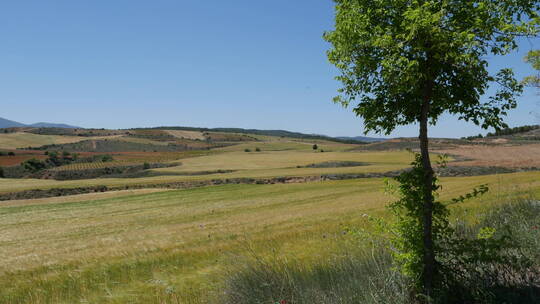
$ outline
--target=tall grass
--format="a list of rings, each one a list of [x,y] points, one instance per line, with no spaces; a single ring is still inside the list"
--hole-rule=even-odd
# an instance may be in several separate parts
[[[281,257],[264,258],[254,253],[235,262],[235,266],[229,270],[225,279],[224,289],[217,302],[223,304],[235,303],[239,304],[310,303],[330,304],[391,303],[396,304],[409,303],[407,279],[400,275],[393,266],[390,252],[386,247],[360,248],[348,245],[341,254],[336,254],[331,258],[310,265],[298,260],[292,260]],[[447,297],[443,299],[438,299],[437,303],[514,303],[527,304],[540,303],[540,224],[540,201],[524,200],[518,202],[502,205],[486,213],[477,225],[462,225],[459,232],[474,238],[482,227],[490,227],[496,230],[496,236],[511,235],[518,246],[518,251],[508,252],[509,256],[518,255],[530,261],[529,265],[517,265],[498,263],[472,265],[471,272],[466,281],[456,283],[446,293]],[[477,288],[485,288],[478,292]]]
[[[228,272],[224,291],[218,303],[230,303],[253,304],[266,303],[270,304],[279,303],[311,303],[315,304],[350,303],[407,303],[405,279],[392,268],[392,260],[389,252],[383,249],[365,250],[354,249],[346,253],[337,255],[324,261],[310,265],[298,260],[289,260],[277,257],[271,258],[261,258],[257,256],[245,257],[239,265]]]

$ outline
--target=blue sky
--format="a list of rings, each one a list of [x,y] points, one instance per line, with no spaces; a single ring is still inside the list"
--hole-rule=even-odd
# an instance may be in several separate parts
[[[330,102],[340,84],[333,79],[337,72],[327,61],[325,53],[329,46],[321,37],[323,32],[333,27],[333,3],[329,0],[276,0],[272,1],[216,0],[139,1],[135,0],[52,1],[1,1],[0,6],[0,91],[1,117],[28,123],[40,121],[61,122],[86,127],[122,128],[173,125],[209,127],[236,127],[266,129],[279,129],[331,135],[362,135],[363,123],[352,112]],[[540,123],[532,112],[540,112],[539,96],[529,89],[520,100],[520,106],[509,115],[507,122],[511,125],[533,124]],[[493,67],[512,66],[520,78],[533,72],[521,59],[528,50],[539,45],[538,40],[521,41],[519,53],[503,58],[490,58]],[[481,129],[445,116],[431,132],[432,136],[456,137],[478,133]],[[417,136],[416,125],[397,129],[391,136]]]

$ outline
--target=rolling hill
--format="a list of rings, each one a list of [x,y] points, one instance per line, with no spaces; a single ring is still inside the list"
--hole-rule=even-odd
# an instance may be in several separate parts
[[[22,127],[27,126],[21,123],[17,122],[2,118],[0,118],[0,128],[20,127]]]
[[[0,128],[24,127],[38,127],[45,128],[43,127],[50,128],[81,128],[76,126],[72,126],[67,124],[56,123],[40,122],[32,124],[25,124],[18,122],[2,118],[0,118]]]

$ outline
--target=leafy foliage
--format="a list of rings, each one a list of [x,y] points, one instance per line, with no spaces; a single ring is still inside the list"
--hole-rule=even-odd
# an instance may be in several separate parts
[[[435,246],[435,254],[438,271],[435,276],[435,292],[431,297],[431,301],[435,303],[461,303],[471,301],[478,303],[487,303],[491,296],[490,289],[497,285],[509,283],[500,279],[502,273],[509,274],[516,278],[523,269],[530,267],[530,262],[520,251],[520,244],[514,241],[513,235],[505,230],[499,231],[493,227],[485,226],[479,227],[476,234],[464,233],[450,223],[448,205],[459,203],[484,194],[490,189],[485,185],[481,185],[468,193],[452,199],[445,203],[437,200],[433,201],[433,238]],[[421,203],[424,191],[422,177],[425,173],[421,163],[421,156],[417,154],[412,165],[412,169],[401,174],[395,178],[399,183],[397,190],[400,196],[399,200],[389,205],[390,210],[397,220],[391,225],[389,230],[391,237],[390,241],[395,262],[399,265],[404,275],[411,279],[413,290],[421,291],[422,287],[420,279],[423,268],[423,262],[424,248],[422,236],[423,226],[423,207]],[[435,198],[440,186],[434,177],[431,190]],[[385,224],[378,223],[379,227],[385,227]]]
[[[524,81],[525,84],[531,86],[538,88],[540,88],[540,50],[531,50],[527,55],[525,58],[525,61],[530,64],[537,72],[537,74],[526,77]]]
[[[342,73],[337,78],[343,85],[334,101],[346,106],[353,102],[357,103],[353,111],[364,119],[365,131],[391,133],[397,126],[418,123],[421,155],[410,172],[397,179],[402,183],[403,198],[393,208],[405,212],[400,219],[403,225],[419,235],[402,235],[402,242],[397,244],[406,253],[422,253],[422,257],[416,254],[396,257],[405,265],[404,271],[410,275],[418,274],[416,281],[420,291],[428,297],[432,296],[437,273],[434,244],[442,231],[447,214],[433,198],[437,187],[429,156],[428,123],[435,124],[442,113],[457,115],[459,119],[472,122],[486,129],[491,127],[497,130],[507,127],[503,120],[508,111],[516,107],[516,96],[522,92],[524,86],[516,80],[512,70],[504,68],[494,74],[489,73],[486,55],[505,55],[517,48],[516,36],[533,35],[538,31],[536,20],[540,4],[537,0],[474,0],[376,0],[372,1],[336,0],[335,30],[324,34],[324,38],[333,45],[327,57]],[[496,93],[486,99],[481,99],[491,87],[497,88]],[[418,267],[424,268],[420,275]]]
[[[413,123],[419,120],[421,105],[428,89],[433,93],[428,117],[433,124],[443,112],[447,112],[486,128],[491,127],[498,129],[506,126],[500,117],[516,106],[516,93],[521,93],[522,87],[510,69],[503,69],[493,75],[489,75],[486,55],[505,55],[517,47],[515,39],[518,35],[532,35],[537,30],[534,25],[523,20],[537,15],[540,4],[534,0],[514,1],[470,0],[404,1],[384,0],[368,1],[336,0],[336,30],[325,33],[324,38],[334,46],[328,53],[328,58],[342,73],[337,78],[343,85],[334,101],[347,106],[353,102],[358,102],[353,112],[365,119],[365,130],[389,133],[397,126]],[[484,102],[480,98],[491,86],[498,86],[498,91]]]
[[[37,159],[33,158],[22,163],[21,165],[25,170],[30,172],[33,173],[39,172],[47,167],[46,163]]]

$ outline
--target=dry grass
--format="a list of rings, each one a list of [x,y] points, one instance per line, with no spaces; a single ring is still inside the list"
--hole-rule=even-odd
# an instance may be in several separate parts
[[[167,146],[171,141],[158,141],[145,138],[130,136],[123,136],[118,138],[118,140],[122,141],[135,143],[152,145],[163,146]]]
[[[202,132],[196,131],[173,130],[164,130],[165,132],[178,138],[182,138],[194,140],[205,140],[205,138]]]
[[[453,165],[470,166],[493,166],[516,167],[540,167],[540,144],[532,144],[528,145],[495,145],[485,146],[481,145],[469,146],[462,146],[452,149],[439,150],[436,152],[446,153],[460,156],[469,160],[464,161],[454,162]]]
[[[407,167],[412,158],[411,154],[407,152],[331,152],[325,153],[294,151],[276,151],[274,152],[255,152],[251,153],[239,152],[219,153],[196,157],[189,157],[181,160],[183,165],[169,168],[153,169],[158,172],[193,172],[223,170],[239,170],[231,173],[212,174],[192,176],[161,176],[129,179],[123,178],[107,178],[67,181],[61,181],[34,179],[0,179],[0,193],[11,192],[33,189],[68,188],[103,185],[110,186],[119,186],[141,184],[149,184],[168,183],[180,181],[203,180],[234,178],[268,178],[286,176],[315,176],[323,174],[354,173],[383,172],[401,169]],[[314,163],[326,162],[328,161],[356,161],[370,163],[366,166],[333,168],[297,168],[297,166],[303,166]]]
[[[82,194],[73,195],[51,198],[26,199],[20,200],[14,200],[4,201],[0,203],[2,207],[16,207],[21,206],[28,205],[51,204],[51,202],[58,203],[65,203],[76,202],[91,201],[103,199],[113,198],[136,195],[141,194],[145,194],[159,192],[170,191],[170,189],[151,188],[149,189],[144,189],[122,190],[117,191],[101,192]]]
[[[248,170],[291,169],[298,169],[297,166],[304,166],[312,164],[333,161],[354,161],[367,163],[375,165],[407,165],[412,159],[412,155],[407,152],[377,152],[373,153],[351,152],[327,152],[323,153],[310,151],[264,151],[262,152],[235,152],[218,154],[186,159],[182,161],[182,166],[160,170],[161,171],[176,171],[180,172],[199,171],[223,169],[224,170]]]
[[[292,254],[299,260],[315,260],[326,254],[327,249],[340,243],[335,242],[345,225],[363,225],[363,213],[382,214],[385,202],[392,199],[382,193],[383,183],[381,178],[296,184],[266,185],[231,185],[104,198],[94,198],[76,202],[52,198],[16,205],[0,205],[0,270],[3,274],[0,278],[0,284],[6,287],[0,291],[0,299],[11,299],[9,303],[47,302],[72,303],[84,300],[93,303],[176,303],[169,296],[175,295],[181,303],[206,303],[219,283],[216,275],[221,272],[230,253],[239,253],[245,250],[240,240],[248,238],[255,244],[253,248],[261,254],[272,254],[264,243],[273,242],[286,254]],[[480,184],[489,183],[493,191],[487,196],[464,205],[466,209],[491,206],[496,197],[509,194],[523,195],[540,189],[540,172],[529,172],[491,176],[443,179],[442,200],[463,193]]]
[[[14,133],[6,133],[0,134],[0,149],[10,149],[30,147],[37,147],[45,145],[56,144],[62,144],[73,143],[86,140],[96,139],[106,139],[115,138],[118,136],[107,136],[89,137],[69,136],[47,135],[40,135],[31,133],[19,132]]]

